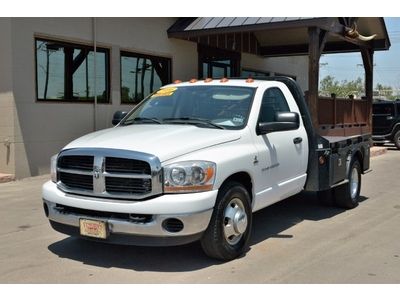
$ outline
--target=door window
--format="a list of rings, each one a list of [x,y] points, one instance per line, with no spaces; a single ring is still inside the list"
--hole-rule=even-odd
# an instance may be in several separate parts
[[[266,90],[263,96],[260,112],[259,118],[259,122],[275,122],[275,114],[278,112],[290,112],[290,110],[284,95],[279,88],[271,88]]]

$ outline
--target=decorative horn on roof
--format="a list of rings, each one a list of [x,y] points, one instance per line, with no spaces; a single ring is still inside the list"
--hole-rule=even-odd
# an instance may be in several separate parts
[[[345,31],[345,35],[350,38],[354,39],[356,38],[362,41],[369,41],[373,39],[378,35],[374,34],[370,36],[364,36],[359,33],[357,29],[357,24],[355,23],[354,22],[351,28],[349,28],[347,27]]]

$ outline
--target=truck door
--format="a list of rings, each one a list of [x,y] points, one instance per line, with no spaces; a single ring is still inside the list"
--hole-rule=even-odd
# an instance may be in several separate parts
[[[390,134],[392,130],[396,120],[395,115],[395,107],[394,103],[377,103],[373,105],[373,135],[385,135]]]
[[[271,133],[256,136],[256,146],[260,157],[258,165],[263,186],[260,193],[257,206],[261,206],[260,208],[300,192],[303,188],[305,183],[308,157],[308,141],[306,132],[300,117],[300,124],[299,128],[295,130],[271,132]],[[263,96],[258,119],[258,122],[274,122],[276,112],[295,112],[301,115],[295,101],[289,90],[283,90],[278,87],[273,87],[265,90]]]

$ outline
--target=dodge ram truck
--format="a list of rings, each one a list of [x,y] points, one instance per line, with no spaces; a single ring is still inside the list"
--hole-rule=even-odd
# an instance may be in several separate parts
[[[44,184],[42,197],[45,213],[54,229],[62,233],[95,241],[122,244],[153,246],[179,245],[199,240],[204,251],[208,256],[223,260],[232,260],[247,251],[252,227],[252,213],[305,190],[317,192],[323,202],[330,202],[345,208],[354,208],[358,204],[361,185],[361,175],[369,169],[370,134],[336,137],[319,135],[313,126],[310,114],[302,92],[296,82],[287,77],[271,77],[265,80],[250,79],[216,79],[194,80],[166,85],[150,95],[128,113],[117,112],[114,121],[115,127],[94,132],[74,140],[51,158],[51,180]]]

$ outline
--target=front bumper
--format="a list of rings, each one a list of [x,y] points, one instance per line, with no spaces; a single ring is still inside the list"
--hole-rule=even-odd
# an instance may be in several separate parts
[[[110,243],[150,246],[185,244],[199,239],[209,224],[218,191],[213,191],[200,193],[169,195],[164,195],[148,200],[135,202],[86,197],[77,195],[67,194],[59,190],[53,182],[47,182],[43,187],[43,199],[46,213],[53,228],[57,231],[74,236],[80,236],[79,219],[92,219],[106,222],[109,234],[106,240],[90,238],[87,239]],[[182,222],[183,226],[179,232],[169,232],[163,224],[165,220],[176,219]],[[137,214],[149,216],[145,221],[132,220],[128,216]],[[71,208],[71,210],[62,209],[64,207]]]

